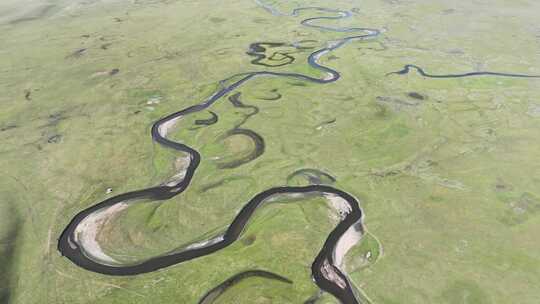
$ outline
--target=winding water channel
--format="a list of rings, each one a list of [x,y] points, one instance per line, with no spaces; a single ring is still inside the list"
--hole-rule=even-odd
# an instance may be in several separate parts
[[[393,75],[393,74],[400,75],[404,75],[410,73],[411,70],[415,70],[422,76],[430,78],[459,78],[479,76],[498,76],[502,77],[525,78],[540,78],[540,75],[533,75],[510,73],[485,71],[471,72],[459,74],[441,74],[439,75],[426,73],[422,68],[416,65],[408,64],[403,67],[403,69],[398,71],[386,74],[386,76]]]
[[[124,264],[116,261],[102,251],[96,239],[98,224],[115,214],[129,207],[132,203],[144,201],[163,201],[178,195],[187,189],[201,161],[199,152],[188,146],[167,138],[168,132],[182,117],[208,109],[216,102],[256,77],[281,77],[321,84],[332,83],[340,78],[339,72],[317,63],[322,56],[352,41],[370,39],[379,35],[379,31],[375,29],[351,27],[337,28],[315,24],[320,20],[333,20],[351,17],[350,13],[345,11],[316,7],[307,7],[294,9],[288,16],[295,16],[304,11],[313,11],[331,14],[333,16],[315,17],[302,20],[301,25],[322,30],[357,34],[329,42],[327,46],[317,50],[310,54],[306,63],[324,75],[319,78],[297,73],[284,73],[267,71],[243,73],[226,78],[220,82],[220,88],[206,100],[157,120],[151,128],[151,135],[153,140],[164,147],[187,153],[189,162],[184,171],[178,172],[173,180],[160,185],[111,197],[80,212],[72,219],[60,236],[58,243],[58,250],[76,265],[93,272],[118,276],[135,275],[154,271],[213,253],[227,247],[238,239],[244,230],[249,220],[261,205],[279,195],[297,195],[312,194],[324,196],[335,205],[340,212],[340,221],[330,233],[312,264],[312,275],[315,282],[321,289],[332,294],[344,304],[352,304],[360,302],[352,284],[340,266],[344,255],[362,237],[364,229],[362,225],[363,214],[358,201],[352,195],[331,186],[317,184],[306,186],[290,187],[286,186],[271,188],[256,195],[246,203],[227,228],[225,232],[202,242],[193,243],[179,251],[170,252],[133,264]],[[259,154],[265,143],[256,133],[252,134],[238,125],[231,132],[240,132],[256,139]],[[218,116],[211,112],[211,118],[197,121],[197,125],[209,125],[217,122]],[[241,103],[238,92],[228,99],[237,107],[250,107]],[[266,5],[258,3],[274,15],[284,15]],[[253,51],[257,51],[257,46],[252,46]],[[258,155],[252,155],[248,158],[253,158]]]
[[[232,287],[236,284],[243,280],[254,277],[258,277],[278,281],[283,283],[292,284],[293,282],[286,278],[276,274],[267,271],[259,270],[251,270],[249,271],[241,272],[229,278],[217,286],[206,293],[200,300],[197,304],[211,304],[227,290]]]
[[[300,170],[290,175],[289,180],[299,175],[306,176],[312,185],[306,186],[283,186],[271,188],[256,195],[244,205],[223,233],[215,235],[201,242],[195,242],[181,249],[159,255],[137,263],[127,264],[116,261],[102,251],[96,239],[98,225],[135,202],[160,201],[167,200],[180,194],[187,189],[201,161],[199,152],[185,144],[168,139],[168,133],[182,117],[209,109],[213,104],[232,93],[228,98],[234,107],[251,109],[244,119],[224,136],[239,134],[249,137],[255,144],[255,151],[243,159],[222,165],[221,168],[233,168],[258,157],[264,152],[264,139],[254,131],[240,127],[251,117],[259,112],[258,107],[244,104],[240,98],[241,92],[234,92],[251,79],[262,77],[279,77],[320,84],[335,82],[340,78],[340,72],[318,63],[321,57],[351,42],[375,38],[380,34],[379,30],[359,27],[335,27],[320,25],[319,21],[343,19],[351,16],[351,12],[318,7],[299,7],[288,13],[283,13],[259,0],[257,4],[275,16],[295,17],[307,10],[330,15],[303,19],[300,24],[318,30],[356,34],[328,42],[325,47],[316,50],[309,55],[307,63],[321,73],[321,78],[303,74],[266,71],[240,73],[222,80],[218,90],[206,100],[166,116],[155,122],[151,129],[152,139],[162,146],[187,154],[185,169],[177,173],[174,178],[160,185],[111,197],[76,214],[61,234],[58,243],[58,250],[75,264],[90,271],[110,275],[123,276],[147,273],[214,253],[230,245],[240,237],[250,219],[262,205],[281,195],[319,195],[328,199],[340,213],[340,221],[329,234],[312,264],[311,270],[313,279],[320,289],[333,295],[343,304],[360,304],[360,297],[341,266],[343,258],[349,249],[360,240],[364,233],[363,214],[358,200],[345,191],[321,183],[322,179],[336,181],[330,174],[309,169]],[[255,57],[251,63],[271,67],[281,66],[295,62],[289,52],[275,52],[270,58],[263,54],[267,48],[296,45],[270,42],[260,42],[250,45],[248,55]],[[289,284],[289,279],[261,270],[244,272],[232,277],[203,296],[200,303],[209,303],[233,284],[248,277],[257,276],[279,280]],[[404,75],[414,69],[423,76],[434,78],[454,78],[485,75],[530,78],[540,77],[529,75],[487,72],[474,72],[462,74],[433,75],[414,65],[406,65],[402,70],[388,74]],[[194,123],[200,127],[217,123],[218,116],[209,110],[211,118],[198,120]],[[260,63],[265,59],[276,62],[271,64]]]

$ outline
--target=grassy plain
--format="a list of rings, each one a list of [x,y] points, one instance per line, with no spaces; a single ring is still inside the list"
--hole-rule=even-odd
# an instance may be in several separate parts
[[[533,0],[474,2],[375,0],[359,1],[331,1],[274,2],[283,12],[299,6],[321,6],[355,11],[352,18],[337,24],[385,29],[383,36],[368,42],[354,42],[323,58],[322,63],[338,70],[343,77],[335,83],[320,85],[284,79],[258,78],[240,88],[243,103],[257,105],[261,110],[244,125],[265,138],[266,152],[256,160],[234,169],[219,169],[214,157],[235,157],[235,146],[217,140],[243,118],[245,110],[234,108],[225,98],[210,109],[220,116],[218,124],[191,130],[196,119],[208,119],[207,112],[185,119],[172,136],[199,150],[204,159],[188,191],[168,202],[131,208],[101,234],[104,250],[120,259],[136,260],[177,248],[195,237],[222,230],[246,201],[260,191],[286,183],[287,176],[299,168],[318,168],[337,178],[336,186],[361,199],[369,234],[364,243],[352,250],[346,261],[352,279],[374,303],[535,304],[540,296],[540,163],[540,80],[487,77],[456,79],[428,79],[416,74],[384,76],[408,63],[417,64],[433,74],[462,73],[478,70],[540,74],[540,46],[539,3]],[[198,102],[212,94],[220,80],[240,72],[269,69],[251,64],[246,51],[251,42],[287,42],[314,40],[316,48],[342,35],[299,26],[301,17],[275,17],[248,0],[218,1],[82,1],[68,7],[60,1],[45,12],[20,12],[21,18],[0,18],[0,169],[0,303],[195,303],[207,291],[240,271],[257,268],[275,272],[294,281],[291,285],[260,279],[247,280],[225,294],[219,303],[300,303],[317,292],[308,268],[333,224],[322,199],[270,205],[260,211],[240,241],[216,254],[145,275],[121,278],[95,274],[78,268],[56,252],[56,239],[75,213],[112,195],[157,184],[173,174],[173,163],[178,154],[164,150],[150,141],[149,128],[156,119]],[[271,69],[319,75],[305,63],[310,50],[294,54],[294,64]],[[13,1],[0,4],[0,17],[13,16],[17,7]],[[278,100],[264,100],[276,90],[284,97]],[[335,300],[324,296],[321,303],[331,303]]]

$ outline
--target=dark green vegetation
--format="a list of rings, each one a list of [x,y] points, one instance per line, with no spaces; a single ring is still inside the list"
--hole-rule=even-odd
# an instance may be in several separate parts
[[[174,136],[199,150],[208,161],[200,168],[189,192],[161,206],[138,208],[117,218],[101,236],[108,253],[129,260],[164,252],[205,233],[220,230],[253,194],[286,182],[290,174],[302,168],[315,168],[334,176],[337,185],[363,200],[369,236],[346,258],[354,281],[374,303],[537,303],[540,294],[539,193],[540,92],[537,80],[498,78],[428,79],[415,74],[383,76],[413,62],[432,74],[459,74],[478,70],[539,74],[540,64],[537,20],[540,9],[536,1],[492,1],[488,4],[440,1],[334,1],[332,5],[357,12],[345,25],[388,29],[378,41],[354,43],[321,60],[344,75],[338,82],[325,86],[280,79],[257,79],[242,90],[242,102],[259,107],[260,112],[243,125],[265,138],[265,153],[254,161],[232,169],[219,169],[212,157],[235,154],[239,147],[218,140],[253,110],[236,108],[226,100],[211,110],[220,116],[218,123],[200,128],[194,121],[212,117],[208,112],[183,121]],[[147,1],[99,3],[38,11],[14,23],[0,25],[0,104],[0,167],[1,275],[1,296],[13,303],[196,303],[202,295],[236,273],[254,268],[268,270],[293,280],[292,285],[252,280],[234,289],[248,303],[269,297],[275,303],[299,303],[318,293],[309,276],[308,266],[331,226],[318,222],[329,214],[322,199],[271,208],[260,215],[238,243],[219,254],[156,273],[129,278],[113,278],[83,271],[59,256],[54,247],[57,236],[76,212],[112,195],[158,183],[175,171],[172,165],[177,155],[155,149],[148,135],[149,126],[159,117],[197,102],[214,91],[219,80],[236,73],[268,68],[251,64],[252,57],[246,54],[250,44],[261,41],[287,43],[309,39],[315,48],[341,35],[300,27],[296,18],[272,16],[249,1],[241,0],[218,8],[213,1]],[[294,54],[295,62],[274,69],[315,74],[305,63],[309,50]],[[297,5],[330,6],[329,1],[274,2],[285,12]],[[282,98],[272,100],[276,87]],[[250,142],[245,142],[241,151],[249,150]],[[340,157],[329,156],[338,150]]]

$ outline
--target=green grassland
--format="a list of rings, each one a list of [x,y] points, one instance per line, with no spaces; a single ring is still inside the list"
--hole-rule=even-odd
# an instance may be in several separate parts
[[[257,106],[261,111],[242,126],[263,136],[266,146],[263,156],[236,168],[221,168],[216,157],[232,161],[254,148],[242,138],[222,139],[250,110],[234,108],[225,97],[210,109],[220,117],[218,123],[195,129],[195,120],[210,118],[207,110],[182,120],[170,137],[199,150],[203,160],[187,192],[167,201],[133,206],[112,221],[98,237],[106,253],[124,261],[136,261],[181,247],[191,241],[222,231],[238,211],[254,195],[269,188],[286,184],[288,175],[301,168],[318,168],[336,177],[335,186],[359,198],[365,213],[366,237],[346,258],[346,267],[354,283],[372,303],[535,304],[540,297],[540,92],[540,80],[491,77],[452,79],[428,79],[416,74],[384,76],[411,62],[434,74],[464,73],[479,70],[540,75],[540,51],[539,2],[530,0],[476,2],[433,0],[273,1],[282,12],[303,6],[321,6],[354,11],[352,18],[327,24],[385,29],[382,35],[370,41],[353,42],[320,60],[341,73],[340,81],[323,85],[282,78],[255,78],[239,89],[243,103]],[[344,35],[302,27],[300,20],[316,14],[305,12],[298,17],[275,17],[249,0],[215,1],[118,1],[82,1],[65,9],[67,1],[59,1],[44,12],[45,1],[35,1],[36,10],[19,10],[12,0],[0,6],[0,142],[0,302],[28,304],[47,303],[196,303],[206,292],[234,274],[251,269],[264,269],[292,279],[293,285],[261,278],[248,279],[227,291],[216,303],[301,303],[319,292],[310,277],[310,265],[335,222],[323,198],[271,202],[257,213],[239,241],[218,253],[151,273],[130,277],[112,277],[84,271],[59,255],[55,240],[76,213],[115,194],[159,184],[175,173],[174,162],[181,154],[158,147],[149,136],[150,125],[158,118],[204,100],[214,92],[220,80],[240,72],[266,70],[298,72],[320,77],[320,73],[306,64],[310,49],[294,53],[294,64],[273,68],[252,65],[246,52],[250,43],[262,41],[290,43],[307,39],[317,49]],[[325,294],[319,303],[336,303],[333,298]],[[282,99],[265,100],[277,91]]]

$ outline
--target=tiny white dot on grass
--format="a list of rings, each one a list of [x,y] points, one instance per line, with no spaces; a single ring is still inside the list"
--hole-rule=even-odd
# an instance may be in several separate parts
[[[161,97],[157,96],[156,96],[149,98],[147,101],[147,103],[148,105],[159,104],[161,100]]]

